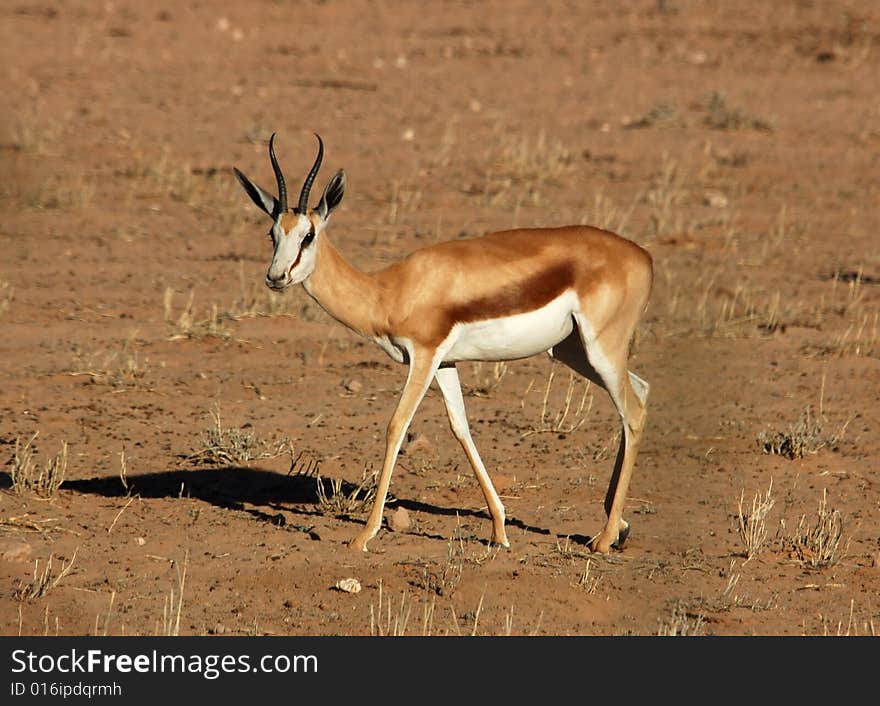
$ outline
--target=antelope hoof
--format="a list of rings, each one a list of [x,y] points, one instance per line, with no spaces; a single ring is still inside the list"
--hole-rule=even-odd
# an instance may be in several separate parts
[[[629,523],[624,522],[625,526],[619,531],[617,539],[611,546],[617,549],[622,549],[629,535],[630,531],[630,527]]]
[[[349,548],[356,551],[360,551],[365,553],[368,552],[367,545],[368,541],[373,537],[370,535],[366,534],[360,534],[351,541],[349,545]]]
[[[605,554],[609,553],[612,548],[617,549],[622,548],[630,532],[630,525],[623,520],[624,527],[618,531],[616,538],[606,530],[592,540],[591,547],[594,552]]]
[[[500,536],[493,533],[491,543],[495,545],[499,545],[505,548],[510,548],[510,544],[506,535],[506,533],[500,535]]]

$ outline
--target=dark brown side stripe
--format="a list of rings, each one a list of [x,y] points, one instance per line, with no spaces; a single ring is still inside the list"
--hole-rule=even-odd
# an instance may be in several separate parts
[[[533,311],[545,305],[562,294],[565,290],[573,287],[575,274],[572,263],[562,263],[525,280],[513,286],[508,286],[489,296],[483,297],[450,307],[446,313],[447,332],[457,323],[467,323],[504,317]]]

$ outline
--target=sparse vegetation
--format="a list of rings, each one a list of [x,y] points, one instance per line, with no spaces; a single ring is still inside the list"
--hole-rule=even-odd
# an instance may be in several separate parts
[[[163,636],[180,636],[180,624],[188,564],[189,549],[186,549],[181,567],[176,561],[174,565],[177,575],[177,593],[173,584],[169,590],[169,595],[164,599],[161,625],[157,625],[156,634]]]
[[[592,559],[587,557],[584,570],[577,581],[577,585],[585,591],[589,595],[595,594],[601,579],[601,575],[593,575],[592,570]]]
[[[726,95],[722,92],[713,92],[709,97],[707,103],[707,114],[704,119],[704,124],[708,127],[718,130],[734,130],[749,129],[770,132],[775,129],[774,123],[770,120],[751,114],[740,108],[733,108],[728,105]]]
[[[650,209],[649,220],[649,235],[656,236],[674,231],[678,233],[684,230],[682,215],[677,212],[677,207],[683,203],[686,197],[684,178],[677,161],[664,154],[659,171],[644,197]]]
[[[169,340],[177,340],[196,339],[208,337],[227,339],[231,338],[231,332],[224,322],[231,318],[228,314],[220,314],[217,305],[213,304],[205,318],[197,318],[194,309],[195,290],[191,289],[186,303],[179,314],[174,314],[174,289],[167,287],[163,296],[164,318],[169,327]]]
[[[674,605],[671,615],[666,619],[659,621],[659,626],[657,632],[657,636],[698,636],[703,634],[705,616],[701,613],[695,614],[688,612],[684,604],[679,602]]]
[[[13,492],[20,494],[33,494],[41,498],[48,499],[54,496],[64,481],[67,469],[68,457],[68,446],[66,441],[62,442],[60,451],[41,466],[34,459],[35,452],[32,444],[40,432],[35,432],[27,442],[23,443],[20,437],[16,439],[10,472]]]
[[[22,602],[36,600],[43,597],[52,589],[58,586],[62,579],[69,574],[73,567],[76,557],[76,549],[68,562],[63,561],[60,570],[56,573],[53,567],[53,556],[50,555],[41,572],[40,561],[36,559],[32,579],[28,581],[20,581],[13,592],[13,597],[17,600]]]
[[[810,519],[802,515],[797,526],[790,535],[786,536],[784,542],[798,560],[810,568],[819,569],[832,566],[839,562],[846,553],[848,542],[843,542],[843,522],[840,512],[836,509],[829,509],[827,503],[827,490],[823,491],[816,515]]]
[[[413,608],[413,599],[405,590],[401,595],[400,603],[395,607],[390,596],[384,598],[382,580],[378,584],[378,597],[377,608],[371,602],[370,609],[370,635],[375,636],[405,636],[407,632]],[[436,595],[423,604],[423,612],[420,636],[429,636],[433,634],[434,626],[434,615],[436,604]]]
[[[402,592],[399,602],[384,594],[384,589],[381,579],[378,583],[378,595],[376,604],[371,603],[369,627],[371,636],[404,636],[408,634],[424,636],[438,635],[453,636],[475,636],[479,634],[509,636],[514,634],[514,608],[512,604],[503,617],[503,626],[496,632],[480,632],[485,595],[481,597],[476,607],[458,616],[451,601],[448,607],[448,627],[440,629],[437,624],[437,595],[432,593],[421,597],[413,596],[406,591]],[[421,607],[421,620],[416,632],[411,632],[414,611]],[[538,634],[543,616],[543,612],[538,615],[536,624],[528,634]]]
[[[274,29],[297,14],[297,3],[271,2],[274,23],[254,22],[228,4],[55,3],[20,0],[3,9],[8,109],[0,124],[0,504],[1,633],[10,634],[529,634],[542,607],[548,634],[875,635],[880,615],[877,480],[880,434],[876,387],[880,350],[880,250],[876,247],[880,102],[870,89],[880,52],[871,3],[679,3],[661,0],[623,9],[557,2],[488,13],[478,3],[370,4],[370,39],[361,42],[363,6],[336,2],[319,52]],[[389,509],[378,552],[350,559],[344,543],[357,534],[373,500],[361,470],[380,458],[388,420],[407,373],[368,341],[335,325],[300,285],[278,293],[265,286],[269,221],[238,187],[233,164],[276,192],[266,141],[274,131],[292,207],[315,154],[314,130],[325,138],[324,164],[308,200],[312,207],[335,169],[346,168],[349,187],[326,236],[364,272],[374,272],[421,246],[513,227],[594,225],[633,239],[652,253],[655,279],[632,369],[652,384],[645,433],[623,514],[634,526],[629,547],[599,557],[586,544],[603,523],[605,492],[622,436],[613,402],[597,389],[545,359],[458,364],[472,431],[507,512],[510,551],[488,542],[488,509],[432,381],[402,450],[393,486],[402,501]],[[119,61],[156,70],[148,85],[120,85]],[[326,107],[303,121],[274,110],[300,97]],[[349,575],[362,582],[359,596],[330,588]],[[303,75],[273,80],[275,69],[306,62]],[[286,432],[297,446],[287,478],[289,447],[274,460]],[[389,109],[386,98],[419,92]],[[827,398],[814,392],[827,373]]]
[[[121,344],[117,350],[87,351],[78,347],[74,351],[74,368],[70,374],[76,376],[86,376],[95,384],[104,384],[119,388],[131,388],[143,384],[149,368],[146,362],[142,362],[136,349],[138,332],[134,330]]]
[[[482,184],[472,184],[467,193],[480,196],[485,206],[513,208],[513,227],[517,227],[517,213],[523,205],[539,206],[544,202],[543,189],[546,184],[558,182],[573,166],[574,158],[571,152],[561,141],[549,139],[542,129],[534,139],[528,136],[507,133],[499,126],[497,140],[492,143],[492,148],[485,161],[487,167]]]
[[[508,365],[506,361],[500,361],[490,364],[481,362],[477,362],[472,365],[472,377],[474,381],[471,385],[463,385],[465,394],[477,397],[489,397],[498,388],[508,371]]]
[[[757,440],[760,447],[765,454],[779,455],[789,459],[796,459],[817,453],[824,448],[834,448],[843,436],[853,416],[834,433],[828,436],[825,431],[824,415],[815,416],[811,405],[807,405],[803,412],[801,417],[796,423],[790,424],[787,430],[775,432],[762,431],[758,435]]]
[[[72,177],[52,177],[43,182],[36,191],[30,195],[30,207],[37,210],[73,210],[84,209],[92,204],[96,191],[96,183],[95,178],[80,174]]]
[[[667,128],[680,127],[684,126],[684,120],[675,106],[665,102],[656,103],[644,116],[636,120],[624,123],[624,127],[630,129],[653,128]]]
[[[356,484],[345,484],[343,480],[339,478],[328,479],[326,483],[320,475],[316,475],[316,483],[318,502],[318,507],[323,514],[339,517],[363,513],[370,509],[376,495],[378,474],[367,468],[363,471],[361,480]],[[327,487],[329,484],[329,494]]]
[[[138,198],[167,199],[184,204],[196,210],[210,210],[215,212],[218,204],[230,201],[236,187],[233,179],[226,168],[195,166],[173,154],[169,146],[164,145],[158,155],[146,153],[138,147],[133,147],[126,167],[119,175],[128,182],[127,200],[131,202]]]
[[[587,216],[580,217],[580,225],[590,225],[614,232],[627,238],[630,221],[640,198],[642,194],[637,194],[630,204],[629,208],[624,210],[618,207],[607,195],[600,191],[594,197],[594,206],[592,212]]]
[[[544,392],[538,421],[534,426],[523,433],[523,437],[540,433],[552,433],[564,435],[575,431],[585,423],[590,413],[594,399],[589,381],[570,372],[567,387],[561,400],[557,400],[558,394],[551,395],[555,373],[555,364],[549,372]],[[535,381],[533,379],[524,393],[521,405],[525,407],[525,401]],[[575,404],[579,385],[583,390]]]
[[[748,561],[758,555],[766,544],[768,534],[766,524],[767,516],[775,504],[775,500],[772,496],[772,478],[768,488],[763,495],[758,491],[753,498],[749,512],[744,509],[744,491],[742,492],[738,503],[737,526],[740,538],[744,548],[744,555]]]
[[[460,527],[447,543],[447,554],[445,562],[435,571],[430,571],[426,565],[423,575],[422,587],[428,592],[441,596],[450,596],[458,586],[461,580],[465,559],[464,542]]]
[[[275,458],[286,453],[292,453],[291,441],[286,437],[270,442],[260,439],[255,431],[234,427],[223,428],[218,407],[211,411],[212,426],[202,432],[202,447],[186,457],[187,461],[202,464],[231,466],[257,460]]]
[[[856,615],[855,601],[853,598],[850,603],[845,624],[842,619],[832,620],[829,625],[829,618],[824,609],[820,614],[819,618],[821,625],[818,634],[825,636],[845,637],[852,636],[877,636],[878,632],[875,624],[875,620],[870,611],[860,616]],[[803,634],[807,635],[805,620]]]

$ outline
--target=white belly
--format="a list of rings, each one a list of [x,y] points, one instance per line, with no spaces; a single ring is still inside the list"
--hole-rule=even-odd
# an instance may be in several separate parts
[[[528,357],[549,349],[567,337],[573,329],[573,313],[577,310],[578,300],[574,292],[569,291],[536,311],[489,320],[458,324],[454,328],[443,348],[448,347],[443,356],[443,363],[467,360],[488,361],[508,360]]]

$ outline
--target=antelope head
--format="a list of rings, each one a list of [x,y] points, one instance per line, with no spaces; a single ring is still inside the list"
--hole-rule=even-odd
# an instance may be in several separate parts
[[[269,142],[269,156],[277,183],[278,194],[277,198],[253,182],[235,167],[234,172],[240,184],[254,203],[274,221],[269,233],[273,246],[273,257],[266,276],[266,285],[272,289],[279,291],[308,278],[315,269],[317,244],[333,210],[339,205],[344,195],[346,180],[344,170],[339,170],[328,183],[318,204],[313,208],[308,208],[310,190],[320,168],[323,157],[323,142],[318,134],[318,155],[303,184],[297,207],[289,210],[285,180],[275,154],[273,133]]]

